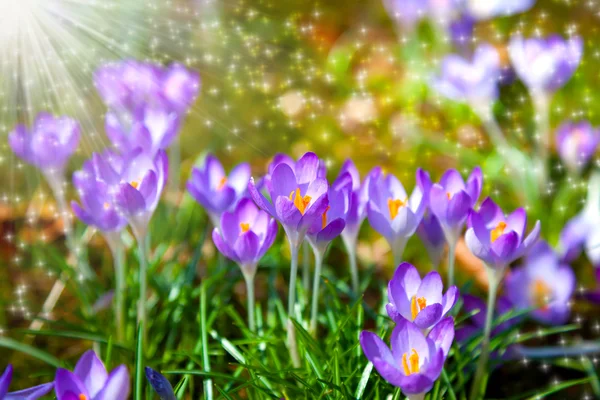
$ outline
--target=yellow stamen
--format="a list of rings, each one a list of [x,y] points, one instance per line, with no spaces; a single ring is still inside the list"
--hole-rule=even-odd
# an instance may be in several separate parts
[[[542,310],[546,310],[548,307],[548,303],[552,294],[552,290],[542,279],[537,279],[531,284],[530,288],[534,302],[535,306],[536,306]]]
[[[107,210],[110,208],[110,204],[107,202],[106,201],[103,205],[103,207],[106,211]]]
[[[331,207],[329,206],[327,206],[327,207],[323,214],[322,215],[322,229],[324,229],[327,225],[327,213]]]
[[[311,196],[305,195],[307,196],[301,196],[301,193],[299,188],[297,188],[295,192],[293,190],[290,194],[288,199],[293,200],[294,204],[303,216],[311,200]]]
[[[248,223],[240,223],[240,227],[242,231],[242,233],[248,232],[250,228],[250,224]]]
[[[420,311],[422,311],[426,306],[426,299],[425,297],[421,297],[417,298],[416,296],[413,296],[411,300],[411,312],[412,320],[414,321]]]
[[[219,190],[219,191],[223,189],[227,182],[227,177],[222,177],[217,186],[217,190]]]
[[[388,201],[388,207],[390,214],[391,219],[393,220],[398,214],[400,207],[408,205],[407,204],[408,198],[403,201],[399,199],[395,199],[389,198]]]
[[[406,376],[410,376],[412,374],[420,372],[419,361],[419,356],[416,350],[413,348],[409,357],[405,352],[402,357],[402,364],[404,372]]]
[[[506,222],[502,221],[500,221],[497,225],[490,233],[490,239],[492,243],[496,241],[504,232],[504,231],[507,226]]]
[[[138,181],[134,181],[130,182],[131,186],[135,188],[136,189],[138,189],[139,183]]]
[[[79,394],[79,400],[88,400],[88,397],[84,394]]]

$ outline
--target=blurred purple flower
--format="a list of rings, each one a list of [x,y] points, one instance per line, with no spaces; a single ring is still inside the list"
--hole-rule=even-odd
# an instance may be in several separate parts
[[[523,256],[539,238],[540,224],[538,220],[529,235],[525,236],[527,218],[525,210],[520,207],[511,214],[505,217],[501,209],[488,197],[482,204],[479,211],[472,210],[469,217],[469,227],[465,237],[467,246],[471,252],[489,267],[498,271],[502,270],[515,260]]]
[[[450,38],[456,48],[462,53],[467,53],[470,44],[473,38],[475,25],[475,19],[469,14],[464,13],[456,19],[452,21],[448,27]]]
[[[508,16],[524,12],[530,9],[534,5],[536,0],[466,0],[466,4],[467,12],[473,16],[476,20],[485,20],[496,17]]]
[[[591,290],[589,290],[583,293],[583,297],[587,299],[589,301],[596,304],[600,304],[600,268],[596,267],[594,269],[595,278],[596,282],[595,288]]]
[[[254,275],[258,262],[272,245],[277,235],[277,223],[265,212],[261,210],[248,198],[241,199],[231,212],[226,211],[222,214],[219,227],[215,227],[212,234],[213,240],[218,250],[228,258],[237,263],[245,274]]]
[[[585,242],[592,227],[592,221],[586,217],[585,213],[580,213],[566,223],[560,234],[559,245],[560,251],[562,258],[565,262],[571,262],[578,258]]]
[[[478,310],[480,311],[471,317],[460,326],[456,331],[456,337],[457,342],[463,342],[482,332],[484,327],[487,313],[487,307],[484,301],[478,297],[464,293],[462,296],[463,303],[462,310],[468,314]],[[513,309],[513,306],[507,297],[502,296],[496,301],[495,317],[500,318]],[[507,330],[519,322],[519,318],[512,318],[496,326],[492,331],[491,336],[493,337]]]
[[[423,170],[418,169],[416,176],[416,186],[409,199],[404,188],[398,179],[390,174],[384,177],[379,168],[372,173],[369,185],[369,202],[367,206],[367,214],[370,225],[378,232],[386,238],[394,254],[394,262],[399,264],[406,242],[415,232],[420,223],[427,205],[427,196],[429,179]]]
[[[297,247],[303,240],[307,230],[315,221],[320,221],[329,204],[327,196],[328,186],[327,180],[319,177],[320,161],[316,154],[309,152],[304,155],[292,166],[282,161],[274,167],[270,176],[269,182],[266,186],[271,199],[267,199],[257,188],[252,178],[248,184],[248,188],[253,199],[257,205],[279,221],[282,225],[292,245]]]
[[[411,321],[420,329],[427,330],[439,322],[450,310],[454,305],[458,297],[458,291],[456,286],[451,286],[446,293],[442,295],[443,289],[442,279],[438,272],[433,271],[429,273],[421,280],[419,273],[413,265],[405,262],[398,266],[393,277],[388,284],[388,296],[389,302],[386,306],[387,313],[394,322],[398,323],[404,320]]]
[[[508,49],[511,60],[517,74],[531,92],[544,93],[553,92],[563,86],[571,77],[578,66],[582,57],[583,45],[581,38],[575,37],[565,40],[558,35],[552,35],[547,38],[534,38],[524,39],[520,36],[516,36],[511,39]]]
[[[105,103],[110,107],[120,112],[136,112],[140,106],[157,102],[166,102],[169,109],[174,111],[181,115],[186,112],[196,99],[200,86],[200,78],[198,74],[177,63],[172,64],[165,68],[160,65],[132,60],[104,64],[94,72],[94,83]]]
[[[506,295],[514,306],[521,309],[534,308],[531,313],[532,317],[540,322],[552,325],[564,324],[568,319],[570,312],[569,302],[574,292],[576,280],[574,273],[568,265],[561,263],[557,255],[545,241],[539,241],[532,248],[526,257],[523,266],[511,270],[505,281]]]
[[[28,163],[37,167],[43,172],[50,172],[55,169],[61,172],[68,160],[75,151],[78,145],[80,134],[80,127],[76,121],[68,117],[55,117],[48,113],[42,112],[37,115],[30,133],[24,125],[17,125],[8,137],[10,147],[17,156]]]
[[[417,233],[427,250],[430,259],[434,267],[440,263],[444,250],[446,242],[443,230],[436,216],[431,213],[425,215],[417,229]]]
[[[579,173],[588,163],[593,156],[600,142],[600,132],[596,129],[587,121],[581,121],[577,123],[568,121],[561,124],[556,130],[556,146],[561,159],[568,169],[573,173]]]
[[[42,384],[37,386],[22,390],[8,393],[8,389],[12,379],[13,369],[12,365],[9,364],[0,377],[0,400],[35,400],[45,395],[51,391],[53,387],[53,383]]]
[[[154,155],[161,149],[165,149],[169,146],[176,136],[180,127],[180,118],[178,114],[165,105],[164,100],[159,103],[157,102],[140,107],[130,116],[123,116],[119,119],[120,114],[110,111],[106,116],[105,127],[107,135],[116,149],[122,152],[129,152],[140,146],[147,154]]]
[[[103,232],[120,232],[127,224],[127,220],[120,210],[115,206],[114,197],[111,192],[109,186],[104,182],[97,180],[80,190],[81,205],[75,201],[71,202],[72,210],[78,218],[87,225],[95,227]]]
[[[360,342],[364,353],[368,360],[372,362],[375,368],[384,379],[391,384],[402,389],[403,394],[407,395],[409,399],[422,399],[424,394],[428,392],[440,375],[454,337],[454,322],[452,318],[446,318],[438,323],[426,337],[416,325],[406,320],[400,321],[393,330],[390,341],[392,350],[376,335],[367,331],[363,331],[360,336]]]
[[[436,216],[443,231],[446,239],[450,246],[454,246],[459,238],[470,211],[475,205],[478,199],[482,189],[483,181],[482,173],[480,167],[475,167],[465,182],[459,172],[453,169],[449,169],[444,173],[439,183],[432,184],[429,193],[429,206],[432,214]]]
[[[150,384],[161,400],[176,400],[176,396],[170,383],[163,375],[149,367],[145,367],[145,374]]]
[[[54,383],[57,400],[127,400],[130,390],[130,379],[127,369],[124,364],[117,367],[108,374],[104,365],[98,358],[94,352],[90,350],[83,354],[83,355],[77,363],[73,372],[60,368],[57,370]]]
[[[391,18],[403,29],[407,31],[412,31],[419,21],[426,17],[427,17],[429,11],[428,2],[421,0],[384,0],[383,3]]]
[[[442,60],[441,75],[433,80],[432,84],[435,89],[444,96],[455,101],[465,102],[475,108],[489,107],[498,97],[498,84],[501,73],[500,60],[497,50],[489,44],[482,44],[477,47],[471,61],[455,54],[450,54]]]
[[[219,160],[213,155],[209,154],[206,158],[203,167],[193,169],[191,177],[187,184],[187,188],[192,197],[207,210],[214,227],[218,227],[221,216],[225,211],[231,210],[246,193],[251,173],[249,164],[242,163],[235,167],[227,177]]]

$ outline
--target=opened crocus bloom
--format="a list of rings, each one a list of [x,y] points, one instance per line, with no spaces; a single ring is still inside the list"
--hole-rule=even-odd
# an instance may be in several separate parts
[[[458,297],[458,291],[456,286],[451,286],[445,294],[443,294],[443,284],[439,273],[433,271],[429,273],[421,280],[419,273],[415,267],[408,263],[403,263],[398,266],[392,279],[388,285],[388,296],[389,302],[386,307],[389,316],[397,323],[404,320],[412,321],[419,328],[425,330],[432,327],[446,315],[454,305]]]
[[[431,212],[436,216],[441,226],[447,241],[450,245],[454,245],[460,237],[471,208],[475,206],[482,189],[483,180],[480,167],[475,167],[465,182],[459,172],[453,169],[447,170],[443,175],[440,182],[432,185],[429,194],[429,204]]]
[[[553,249],[545,241],[538,241],[525,258],[523,266],[511,270],[505,281],[507,296],[516,308],[524,309],[533,308],[531,316],[540,322],[553,325],[563,324],[567,321],[570,313],[570,300],[574,292],[576,280],[574,272],[568,265],[562,264]]]
[[[416,325],[406,320],[400,321],[393,330],[390,341],[392,350],[376,335],[367,331],[363,331],[360,336],[360,341],[364,354],[373,364],[375,368],[384,379],[394,386],[400,387],[406,395],[417,395],[426,393],[432,388],[435,381],[439,376],[451,345],[454,337],[454,321],[450,318],[446,318],[438,323],[426,337]]]
[[[479,211],[471,211],[469,219],[469,228],[465,236],[467,245],[472,253],[486,263],[488,267],[499,270],[507,267],[510,263],[524,255],[538,239],[540,230],[540,224],[538,220],[529,235],[525,236],[525,232],[527,224],[527,218],[525,210],[520,207],[511,214],[505,217],[502,210],[488,197],[482,204]]]
[[[292,166],[285,162],[280,162],[275,166],[266,186],[269,193],[270,199],[266,198],[256,187],[254,180],[251,179],[248,188],[253,199],[259,207],[267,212],[281,223],[291,243],[296,246],[302,242],[308,228],[316,222],[321,223],[329,205],[327,196],[328,186],[326,179],[319,177],[320,161],[316,154],[308,152]]]
[[[192,197],[207,210],[214,226],[218,228],[221,215],[226,211],[230,211],[242,197],[246,194],[250,175],[250,166],[246,163],[242,163],[233,168],[228,177],[219,161],[213,154],[208,154],[202,167],[193,169],[191,177],[187,184],[187,189]]]
[[[8,365],[0,377],[0,400],[35,400],[45,395],[51,391],[53,387],[53,383],[49,383],[40,385],[26,389],[14,392],[8,392],[9,387],[12,379],[13,369],[12,365]]]
[[[562,161],[571,173],[579,173],[589,162],[595,153],[600,141],[600,132],[596,129],[587,121],[583,121],[576,123],[568,121],[560,125],[556,131],[556,143],[557,149]]]
[[[104,365],[98,358],[94,352],[90,350],[83,355],[77,363],[73,372],[60,368],[57,370],[54,384],[57,400],[124,400],[128,399],[130,388],[130,380],[127,368],[123,365],[119,366],[108,374]]]
[[[399,262],[408,238],[414,234],[422,218],[427,205],[428,179],[423,171],[419,169],[416,176],[417,184],[413,192],[409,198],[404,188],[398,179],[390,174],[383,176],[380,169],[376,169],[371,175],[369,183],[369,202],[367,208],[368,221],[374,229],[386,238],[394,253],[395,261]]]

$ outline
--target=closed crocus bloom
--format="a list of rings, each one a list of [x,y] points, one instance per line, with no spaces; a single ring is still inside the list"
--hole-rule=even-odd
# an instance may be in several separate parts
[[[400,387],[409,400],[422,400],[427,392],[431,390],[434,383],[440,375],[446,358],[454,337],[454,321],[449,317],[439,323],[426,337],[416,325],[406,320],[400,321],[393,330],[390,341],[391,349],[376,335],[367,331],[363,331],[360,336],[360,341],[364,354],[373,364],[375,368],[385,380],[396,387]]]
[[[500,59],[497,50],[489,44],[482,44],[476,48],[471,60],[452,54],[445,57],[442,62],[441,73],[433,82],[433,86],[439,93],[448,98],[456,101],[465,102],[475,108],[480,109],[487,107],[498,98],[498,83],[501,73]]]
[[[175,395],[171,384],[163,375],[149,367],[145,367],[145,374],[150,384],[161,400],[177,400]]]
[[[466,6],[468,13],[478,20],[485,20],[496,17],[503,16],[508,16],[524,12],[530,9],[534,4],[536,0],[466,0]]]
[[[458,296],[457,286],[451,286],[445,294],[443,294],[443,284],[439,273],[433,271],[427,274],[422,280],[416,268],[408,263],[403,263],[398,266],[392,279],[388,285],[388,296],[389,302],[386,307],[388,314],[392,320],[397,323],[404,320],[412,321],[418,328],[426,330],[432,327],[446,315],[454,305]]]
[[[444,250],[446,242],[442,228],[436,216],[432,214],[426,214],[423,218],[417,230],[417,234],[425,246],[429,256],[433,265],[436,266],[440,263]]]
[[[326,179],[319,177],[320,171],[320,161],[316,154],[309,152],[304,155],[294,164],[293,168],[287,163],[281,162],[274,168],[267,186],[270,196],[270,200],[257,190],[253,180],[251,178],[248,188],[252,197],[258,206],[278,220],[282,225],[292,243],[297,246],[303,240],[307,230],[315,221],[322,221],[323,215],[329,205],[327,197],[328,185]]]
[[[173,63],[164,71],[161,82],[162,95],[178,113],[184,113],[195,102],[200,86],[200,77],[198,73],[185,67],[179,63]]]
[[[10,147],[17,156],[26,162],[37,167],[43,172],[47,173],[54,170],[61,172],[68,160],[75,151],[78,145],[80,134],[80,128],[77,122],[68,117],[55,117],[48,113],[43,112],[38,114],[30,131],[23,125],[17,125],[13,131],[9,133],[8,139]]]
[[[130,388],[130,379],[129,374],[125,365],[121,365],[112,370],[109,374],[101,360],[99,360],[95,353],[90,350],[81,357],[74,368],[73,372],[60,368],[57,370],[54,383],[57,400],[124,400],[128,399]]]
[[[436,216],[445,235],[447,241],[451,247],[458,241],[465,223],[469,214],[469,210],[475,206],[481,192],[483,181],[481,169],[477,167],[473,169],[466,182],[465,182],[459,172],[453,169],[447,170],[443,175],[440,182],[432,185],[429,194],[429,206],[432,213]]]
[[[600,134],[596,128],[595,130],[588,121],[583,121],[576,123],[568,121],[560,125],[556,131],[556,146],[561,159],[571,173],[579,173],[588,163],[595,153],[600,141]]]
[[[525,209],[520,208],[507,216],[503,214],[502,210],[488,197],[482,204],[479,211],[471,211],[469,219],[469,228],[466,234],[466,243],[471,252],[483,261],[488,267],[498,270],[502,270],[515,260],[523,256],[538,239],[540,231],[540,224],[538,220],[529,235],[525,235],[527,220]]]
[[[206,157],[203,167],[193,169],[191,177],[187,184],[187,188],[192,197],[207,210],[212,222],[215,227],[219,226],[219,220],[224,212],[232,209],[235,205],[244,195],[247,189],[250,176],[250,166],[246,163],[239,164],[227,176],[219,160],[214,155],[210,154]]]
[[[53,383],[49,383],[40,385],[26,389],[14,392],[8,392],[9,387],[12,379],[13,369],[12,365],[8,365],[0,377],[0,400],[35,400],[45,395],[51,391],[53,387]]]
[[[107,135],[117,150],[121,152],[129,152],[140,146],[147,154],[154,155],[161,149],[166,149],[176,137],[180,127],[180,118],[176,112],[169,107],[164,101],[160,101],[145,105],[139,108],[130,116],[122,116],[119,120],[119,114],[115,112],[109,112],[106,116],[105,127]]]
[[[427,205],[427,185],[429,181],[424,172],[418,168],[416,177],[417,183],[409,199],[403,186],[396,177],[390,174],[385,176],[379,171],[372,174],[369,186],[369,202],[367,208],[368,219],[371,226],[387,239],[394,255],[394,263],[399,264],[407,241],[415,232],[422,218]]]
[[[222,215],[219,228],[215,228],[212,235],[214,243],[220,252],[228,258],[239,264],[245,274],[254,275],[258,262],[272,245],[277,233],[277,222],[265,212],[259,209],[250,199],[244,197],[231,212],[226,211]]]
[[[522,266],[511,270],[505,281],[506,294],[516,308],[525,309],[532,308],[531,316],[540,322],[552,325],[562,324],[567,321],[570,313],[570,300],[573,294],[576,282],[574,273],[568,265],[562,264],[553,249],[544,241],[538,241],[525,259]]]
[[[511,39],[508,49],[512,63],[518,76],[532,92],[543,93],[552,93],[564,85],[570,78],[579,64],[582,56],[583,43],[580,37],[573,37],[566,40],[558,35],[552,35],[547,38],[531,38],[525,39],[520,36],[516,36]]]
[[[367,206],[369,199],[369,194],[368,192],[370,179],[373,174],[379,174],[379,171],[376,169],[369,173],[361,183],[359,172],[351,159],[347,159],[343,164],[338,177],[338,180],[347,173],[352,179],[352,192],[350,198],[350,204],[346,220],[346,225],[341,235],[347,248],[355,246],[358,234],[361,226],[367,216]]]

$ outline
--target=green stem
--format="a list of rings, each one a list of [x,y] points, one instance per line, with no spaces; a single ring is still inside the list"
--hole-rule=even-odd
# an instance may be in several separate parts
[[[349,247],[347,247],[347,252],[350,265],[351,278],[351,282],[352,288],[355,294],[358,294],[359,290],[359,278],[357,260],[356,249]]]
[[[390,244],[390,246],[392,251],[394,263],[394,269],[396,268],[402,263],[403,259],[403,253],[406,246],[407,240],[407,238],[401,238]]]
[[[453,243],[449,243],[448,248],[448,285],[450,286],[454,285],[455,271],[455,254],[456,244],[455,242]]]
[[[124,247],[120,239],[121,232],[117,232],[113,233],[109,233],[105,235],[108,244],[112,254],[115,272],[115,324],[117,332],[117,340],[121,343],[123,343],[125,339],[125,299],[126,283],[125,254]]]
[[[293,365],[297,369],[300,365],[300,361],[295,334],[295,328],[292,322],[295,306],[295,291],[298,266],[298,261],[299,243],[296,243],[290,239],[288,234],[288,239],[290,244],[291,260],[291,264],[288,299],[288,310],[287,333],[288,346]]]
[[[200,305],[200,312],[201,334],[202,347],[203,359],[203,371],[206,373],[210,373],[211,370],[210,365],[210,359],[208,349],[208,330],[206,318],[206,286],[204,282],[201,284]],[[205,398],[208,400],[212,400],[213,394],[212,379],[205,379],[203,383],[204,383],[204,388]]]
[[[320,278],[323,261],[323,255],[321,251],[313,245],[313,249],[315,258],[315,270],[313,284],[312,302],[311,311],[311,318],[310,322],[309,329],[312,334],[316,336],[317,326],[317,318],[318,310],[319,294]]]
[[[504,272],[504,268],[495,269],[485,265],[487,272],[489,284],[488,293],[487,310],[480,356],[477,366],[476,371],[471,390],[470,397],[471,400],[477,400],[485,394],[485,386],[483,382],[484,375],[486,371],[489,358],[491,329],[494,316],[496,298],[498,287]]]
[[[308,292],[310,291],[310,250],[308,242],[304,242],[302,246],[303,252],[303,287],[306,294],[304,295],[308,296]]]
[[[142,331],[142,338],[144,346],[148,345],[146,339],[147,326],[147,312],[146,308],[147,286],[147,271],[148,239],[145,234],[141,234],[137,233],[136,237],[138,245],[139,257],[140,264],[139,269],[139,291],[138,312],[137,321],[139,326],[141,323]]]
[[[252,272],[246,272],[246,268],[242,266],[243,275],[245,280],[247,291],[248,322],[248,325],[251,332],[255,332],[255,318],[254,314],[255,308],[254,283],[254,279],[256,268],[255,266],[251,268]]]

